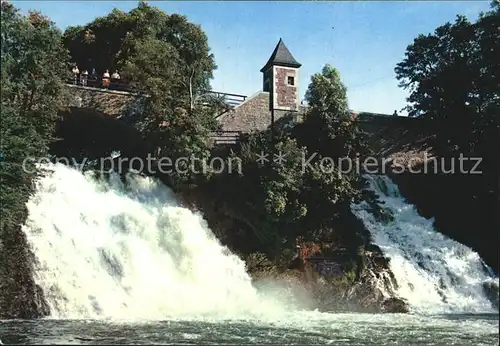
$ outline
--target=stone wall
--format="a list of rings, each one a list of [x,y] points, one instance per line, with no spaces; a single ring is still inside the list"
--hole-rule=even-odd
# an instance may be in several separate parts
[[[116,117],[131,115],[142,112],[144,108],[144,101],[145,97],[127,92],[121,91],[109,90],[71,85],[67,85],[71,98],[71,102],[69,106],[81,108],[90,108],[111,116]]]
[[[71,98],[69,106],[92,109],[113,117],[124,117],[140,114],[144,108],[145,97],[128,92],[102,89],[97,88],[67,85]],[[412,118],[375,115],[368,113],[360,113],[359,118],[361,127],[369,133],[378,148],[378,153],[385,157],[394,154],[398,155],[401,151],[408,153],[408,149],[394,144],[398,143],[408,144],[408,135],[415,132],[420,133],[422,126],[418,126],[420,122]],[[270,109],[270,93],[261,91],[226,113],[222,114],[218,119],[222,126],[222,131],[240,131],[244,133],[263,131],[270,127],[272,119],[272,113]],[[303,120],[301,115],[308,109],[301,105],[298,112],[283,110],[274,110],[274,118],[277,129],[288,127]],[[294,92],[290,92],[279,102],[291,102],[294,97]],[[280,69],[284,71],[280,78],[286,78],[287,73],[294,70]],[[282,84],[287,82],[281,79]],[[284,87],[293,88],[288,86]]]
[[[275,83],[275,87],[277,108],[287,107],[287,109],[296,110],[297,108],[297,89],[296,85],[292,86],[287,84],[287,77],[290,76],[294,77],[296,83],[297,83],[296,73],[294,69],[280,68],[277,67],[276,70]]]
[[[223,131],[241,131],[247,133],[262,131],[266,130],[271,123],[271,115],[269,101],[270,103],[270,96],[269,92],[259,92],[259,93],[251,97],[233,109],[223,114],[219,118]]]
[[[262,91],[248,99],[233,109],[223,114],[219,118],[219,122],[221,123],[223,131],[240,131],[244,133],[249,133],[267,130],[271,124],[273,115],[270,109],[270,93]],[[274,119],[278,127],[291,124],[298,121],[300,112],[284,110],[279,110],[275,109],[274,114]],[[305,110],[302,106],[299,111]],[[281,123],[283,119],[284,124]]]
[[[72,107],[92,109],[113,117],[125,117],[140,114],[144,109],[145,96],[134,94],[129,92],[109,90],[71,85],[67,86],[71,96],[71,101],[69,105]],[[272,117],[272,113],[270,110],[270,93],[262,91],[249,98],[245,101],[231,110],[221,115],[218,119],[221,125],[223,131],[239,131],[245,133],[257,132],[266,130],[271,125]],[[298,113],[284,110],[274,110],[274,116],[275,122],[287,118],[291,115],[291,121],[296,122]],[[300,110],[304,110],[302,106]]]

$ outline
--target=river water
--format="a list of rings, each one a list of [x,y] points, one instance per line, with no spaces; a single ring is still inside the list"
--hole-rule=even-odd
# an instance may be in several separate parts
[[[266,291],[256,289],[246,271],[244,262],[219,243],[201,215],[180,206],[171,190],[154,179],[130,175],[125,184],[118,175],[104,179],[61,165],[46,167],[46,173],[36,184],[36,192],[28,204],[29,216],[23,228],[35,257],[35,280],[43,289],[52,314],[48,319],[29,321],[1,321],[0,340],[5,344],[264,344],[409,345],[498,345],[498,309],[492,305],[483,288],[485,284],[498,289],[498,277],[490,274],[481,259],[473,250],[441,235],[433,229],[432,220],[426,220],[400,196],[395,185],[386,178],[371,179],[371,187],[382,199],[393,220],[385,223],[375,219],[366,205],[353,205],[353,211],[364,223],[391,262],[391,268],[399,285],[396,293],[409,302],[412,314],[340,314],[305,311],[276,286]]]
[[[283,320],[267,321],[250,320],[204,321],[181,321],[119,322],[87,320],[61,320],[17,321],[3,322],[0,326],[0,333],[3,344],[173,344],[193,345],[212,344],[289,344],[385,345],[498,345],[498,332],[499,314],[442,315],[426,316],[421,315],[373,314],[331,314],[310,312],[294,314]]]

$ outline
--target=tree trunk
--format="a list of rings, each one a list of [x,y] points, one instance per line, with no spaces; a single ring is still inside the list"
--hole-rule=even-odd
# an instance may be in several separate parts
[[[192,83],[194,74],[194,70],[193,70],[189,78],[189,91],[190,105],[190,109],[193,110],[194,108],[193,90],[193,87]]]

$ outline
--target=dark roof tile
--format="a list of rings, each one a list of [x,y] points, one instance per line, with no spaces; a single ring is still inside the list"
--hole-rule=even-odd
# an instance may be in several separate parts
[[[281,37],[268,61],[265,65],[261,70],[261,73],[268,69],[271,65],[275,65],[291,67],[300,68],[301,64],[297,62],[288,49],[285,45]]]

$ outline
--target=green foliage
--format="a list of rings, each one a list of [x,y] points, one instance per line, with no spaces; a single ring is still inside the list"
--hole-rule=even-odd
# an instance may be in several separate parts
[[[395,70],[401,86],[410,92],[408,109],[411,116],[419,117],[428,131],[435,133],[435,143],[430,143],[437,156],[445,159],[447,168],[453,167],[451,161],[455,161],[455,174],[426,175],[422,181],[429,185],[435,185],[439,190],[425,198],[419,197],[427,213],[435,216],[437,227],[449,235],[476,248],[492,267],[496,267],[498,247],[493,239],[497,240],[500,220],[497,216],[499,203],[500,156],[498,151],[500,147],[500,8],[497,2],[492,2],[490,11],[482,14],[472,23],[462,16],[458,16],[454,22],[439,26],[433,33],[418,36],[407,48],[405,59],[396,66]],[[480,158],[480,165],[474,169],[482,174],[460,174],[463,168],[470,171],[476,158]],[[443,196],[449,195],[454,197],[436,201],[434,197],[436,193]],[[466,159],[475,158],[463,164],[458,163],[462,154]],[[475,227],[477,232],[471,235],[470,230]],[[489,243],[480,239],[492,239]],[[447,207],[437,207],[441,203]]]
[[[302,126],[303,134],[299,137],[302,143],[307,146],[311,153],[315,152],[325,157],[329,157],[334,159],[346,157],[352,157],[367,150],[362,141],[363,134],[359,129],[348,108],[346,88],[341,81],[338,71],[330,65],[325,65],[320,73],[314,74],[311,78],[311,82],[306,93],[306,97],[309,107]]]
[[[469,217],[462,218],[463,222],[457,222],[456,217],[450,214],[447,219],[446,212],[436,216],[438,224],[457,224],[449,228],[456,230],[454,235],[466,240],[470,227],[460,228],[470,220],[476,219],[475,223],[481,221],[483,237],[489,238],[497,236],[500,225],[500,219],[494,216],[495,204],[498,210],[498,185],[500,173],[500,107],[500,37],[498,29],[500,25],[500,6],[492,4],[492,11],[481,14],[475,23],[471,23],[464,17],[458,16],[454,23],[447,23],[439,27],[431,34],[418,36],[407,49],[405,59],[396,66],[395,70],[401,86],[410,91],[408,110],[411,116],[420,117],[428,123],[428,127],[436,134],[436,142],[432,145],[438,156],[457,160],[461,154],[466,158],[480,158],[481,161],[475,172],[480,171],[482,175],[458,174],[459,167],[455,167],[456,175],[447,177],[440,186],[455,194],[460,191],[453,202],[457,204],[451,209],[458,210]],[[464,163],[465,170],[472,170],[472,160]]]
[[[366,142],[366,134],[360,130],[357,123],[348,109],[346,90],[336,69],[329,65],[325,65],[320,73],[314,74],[311,78],[311,82],[306,93],[306,97],[309,107],[302,124],[298,126],[295,132],[298,142],[306,147],[310,155],[316,155],[313,161],[315,169],[310,172],[308,179],[308,205],[321,205],[321,208],[314,208],[315,220],[323,220],[328,219],[328,213],[333,214],[338,210],[334,206],[343,205],[358,197],[358,192],[361,187],[361,179],[355,168],[356,161],[360,156],[369,152]],[[315,227],[322,227],[323,221],[318,221]]]
[[[202,91],[210,88],[209,80],[213,77],[213,71],[216,67],[213,54],[211,54],[206,35],[199,26],[189,22],[185,16],[174,14],[168,15],[159,9],[141,1],[138,6],[127,13],[116,9],[106,16],[98,18],[84,26],[69,27],[64,34],[64,44],[69,49],[72,59],[81,69],[85,68],[89,70],[95,68],[100,75],[105,69],[123,71],[122,78],[133,81],[136,86],[143,85],[144,77],[130,70],[124,71],[131,62],[145,52],[148,58],[169,58],[162,62],[154,60],[147,61],[154,64],[150,67],[140,63],[136,68],[143,68],[146,75],[163,75],[167,72],[162,69],[176,70],[176,79],[172,81],[174,89],[188,95],[193,109],[196,96]],[[160,49],[155,56],[155,49]]]
[[[257,236],[260,240],[263,248],[272,253],[277,245],[293,237],[292,224],[307,213],[306,207],[299,199],[302,187],[303,177],[301,170],[302,148],[298,147],[295,140],[286,137],[277,139],[275,145],[271,144],[269,133],[257,133],[243,139],[242,148],[233,156],[240,161],[241,173],[235,172],[229,172],[225,175],[217,175],[213,181],[224,198],[231,198],[233,207],[244,215],[246,219],[256,220],[257,226],[254,227]],[[259,159],[261,153],[281,152],[284,154],[285,161],[281,164],[269,162],[264,162]],[[229,196],[240,196],[242,198],[234,198]],[[268,157],[272,162],[272,156]]]
[[[243,137],[240,151],[234,154],[241,160],[241,174],[231,174],[214,179],[220,190],[231,196],[238,195],[244,197],[233,200],[232,206],[248,219],[259,220],[258,225],[253,227],[258,233],[258,237],[269,256],[276,259],[280,258],[280,254],[294,246],[297,237],[319,243],[331,235],[333,225],[348,208],[349,204],[357,194],[360,179],[355,171],[341,171],[335,161],[321,160],[327,157],[331,159],[356,155],[363,145],[357,125],[348,112],[345,90],[341,83],[337,71],[327,65],[321,74],[314,75],[307,94],[310,107],[305,122],[299,129],[290,133],[285,130],[275,133],[274,139],[268,131]],[[261,154],[268,154],[266,163],[261,158]],[[279,163],[279,155],[284,159]]]
[[[173,92],[171,85],[175,84],[180,75],[178,67],[175,63],[178,57],[178,53],[172,45],[166,42],[150,37],[137,41],[135,47],[137,54],[129,58],[129,59],[124,67],[125,73],[133,86],[138,90],[149,94],[157,103],[161,97],[166,102],[172,102],[176,95]],[[168,92],[168,94],[158,94]]]
[[[210,149],[209,134],[218,127],[215,115],[216,102],[197,102],[203,98],[203,92],[210,89],[209,81],[216,66],[208,44],[207,37],[200,27],[189,22],[186,17],[175,14],[168,15],[159,9],[140,2],[138,6],[127,14],[115,9],[105,17],[99,18],[83,27],[67,28],[64,41],[69,49],[72,57],[77,63],[89,69],[96,66],[97,70],[116,69],[120,70],[122,78],[126,79],[136,90],[148,95],[145,110],[136,125],[156,149],[155,155],[167,156],[172,165],[179,163],[178,169],[173,170],[175,181],[180,184],[191,182],[198,178],[185,159],[193,157],[198,165],[209,157]]]
[[[158,150],[157,155],[167,156],[173,161],[193,157],[199,162],[208,159],[210,152],[209,134],[218,127],[213,113],[207,108],[197,104],[192,107],[190,94],[180,81],[184,78],[182,70],[175,63],[178,53],[174,47],[168,43],[153,38],[149,38],[135,44],[138,54],[130,59],[124,70],[134,85],[149,95],[145,110],[138,124],[139,128]],[[181,168],[173,173],[179,183],[193,179],[192,173],[182,173],[188,168],[184,163]]]
[[[344,273],[344,274],[340,279],[340,283],[343,285],[349,286],[355,283],[356,281],[356,274],[355,267],[350,270]]]
[[[48,145],[51,140],[58,110],[64,101],[63,82],[65,67],[66,52],[61,43],[61,34],[49,19],[36,12],[30,12],[28,16],[22,16],[13,5],[2,1],[1,16],[1,88],[1,150],[3,157],[0,166],[0,181],[1,213],[2,227],[10,224],[21,223],[25,211],[24,204],[31,190],[31,182],[36,170],[31,164],[22,165],[26,157],[38,158],[47,154]]]
[[[261,253],[252,253],[245,257],[245,260],[247,272],[252,273],[250,274],[257,273],[263,273],[268,274],[272,273],[275,269],[275,267],[271,261],[267,258],[265,254]]]
[[[139,39],[149,32],[146,20],[150,20],[153,23],[160,23],[162,12],[157,11],[142,2],[138,7],[127,14],[120,10],[115,9],[105,17],[101,17],[97,18],[92,22],[84,26],[68,27],[64,33],[63,40],[64,44],[68,49],[71,56],[71,60],[77,64],[81,70],[86,69],[90,71],[93,67],[101,74],[107,69],[112,70],[117,69],[121,69],[127,60],[133,49],[131,37]]]
[[[500,135],[500,66],[498,58],[500,54],[500,36],[497,31],[500,24],[499,8],[493,6],[493,10],[480,16],[476,23],[470,23],[464,16],[458,16],[454,23],[447,23],[439,27],[431,34],[418,36],[412,44],[408,46],[404,60],[398,64],[395,70],[401,86],[410,91],[408,111],[411,116],[419,116],[430,119],[439,135],[441,149],[465,153],[486,154],[493,147],[498,148]]]

